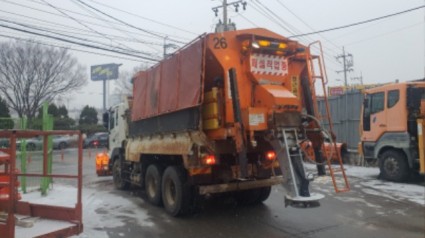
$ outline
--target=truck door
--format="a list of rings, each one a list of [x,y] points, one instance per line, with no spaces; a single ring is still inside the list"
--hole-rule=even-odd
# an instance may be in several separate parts
[[[380,137],[387,129],[387,112],[385,108],[385,92],[376,92],[378,93],[369,94],[366,96],[363,114],[363,126],[362,141],[376,142]]]
[[[114,108],[110,110],[109,119],[109,148],[115,148],[118,146],[119,148],[119,143],[117,146],[116,143],[117,139],[119,131],[120,130],[116,127],[118,122],[118,117],[117,119],[118,113],[118,107],[114,107]]]

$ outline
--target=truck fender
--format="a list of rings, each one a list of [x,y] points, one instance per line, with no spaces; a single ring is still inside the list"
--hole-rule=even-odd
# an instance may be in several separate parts
[[[413,165],[413,158],[411,153],[409,149],[410,147],[410,137],[408,133],[406,132],[388,132],[381,136],[381,137],[377,142],[375,146],[374,153],[374,158],[375,158],[379,159],[379,156],[386,150],[392,148],[397,149],[403,151],[407,158],[410,169]]]
[[[115,148],[113,149],[112,150],[110,154],[109,167],[110,171],[111,170],[114,163],[116,159],[120,158],[120,156],[122,153],[122,149],[120,148]]]

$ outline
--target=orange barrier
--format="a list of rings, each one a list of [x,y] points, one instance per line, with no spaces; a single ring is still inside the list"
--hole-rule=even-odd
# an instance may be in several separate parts
[[[10,181],[10,176],[8,175],[0,175],[0,185],[7,185],[5,186],[0,186],[0,202],[4,202],[9,200],[10,189],[8,185],[9,185]],[[20,185],[19,181],[17,179],[15,182],[15,199],[17,200],[21,200],[21,195],[22,194],[18,193],[17,189]],[[15,172],[18,173],[19,173],[19,171]]]
[[[95,160],[96,166],[96,172],[98,176],[106,176],[111,174],[108,164],[109,164],[109,157],[107,153],[105,152],[101,152],[103,153],[98,153],[96,156],[96,162]]]

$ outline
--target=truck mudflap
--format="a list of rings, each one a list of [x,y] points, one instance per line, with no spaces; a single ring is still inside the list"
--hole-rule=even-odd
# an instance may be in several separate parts
[[[219,193],[228,192],[258,188],[275,185],[280,184],[284,181],[284,180],[283,176],[275,176],[268,179],[254,180],[240,180],[232,183],[228,183],[209,185],[202,185],[198,187],[199,189],[199,194],[202,195],[212,194]]]

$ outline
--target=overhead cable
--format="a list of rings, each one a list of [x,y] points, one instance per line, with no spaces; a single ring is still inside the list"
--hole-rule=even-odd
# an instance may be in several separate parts
[[[63,46],[45,42],[37,40],[37,41],[31,39],[27,39],[19,37],[1,34],[0,33],[0,37],[1,37],[22,41],[30,42],[38,44],[52,47],[64,49],[72,51],[74,51],[86,53],[97,55],[105,56],[122,59],[131,61],[147,63],[152,63],[147,61],[142,61],[138,59],[136,59],[107,54],[89,51],[80,49],[72,48],[68,46]]]
[[[380,20],[403,14],[417,10],[421,9],[425,7],[425,5],[421,5],[423,6],[420,6],[402,11],[387,15],[370,19],[346,25],[330,28],[313,32],[296,35],[291,36],[288,38],[295,38],[310,35],[315,34],[332,31],[346,28],[364,24]]]
[[[109,47],[115,48],[119,50],[123,50],[125,52],[135,53],[148,55],[149,56],[153,56],[151,53],[140,51],[133,50],[129,51],[128,50],[123,48],[105,44],[104,43],[85,38],[64,34],[55,31],[47,28],[44,28],[18,22],[5,19],[4,19],[0,17],[0,21],[2,21],[8,23],[13,24],[27,28],[34,29],[38,31],[41,31],[46,32],[51,34],[55,34],[60,36],[70,38],[81,41],[85,42],[89,42]]]
[[[141,31],[152,35],[161,38],[165,38],[165,36],[161,35],[158,34],[153,32],[133,25],[123,21],[115,17],[100,10],[80,0],[75,0],[86,6],[94,10],[95,11],[100,13],[108,17],[126,25],[129,27],[136,29]],[[184,42],[169,38],[168,40],[178,43],[185,44],[185,42]]]
[[[108,8],[121,12],[125,13],[132,16],[136,17],[164,26],[168,27],[184,32],[189,33],[193,35],[199,35],[198,33],[192,32],[178,27],[174,26],[161,22],[155,20],[142,16],[126,11],[115,7],[113,7],[102,2],[97,1],[93,0],[90,0],[90,1]]]
[[[107,51],[115,53],[134,57],[138,58],[155,62],[157,62],[160,60],[152,58],[135,54],[128,53],[112,49],[110,49],[103,47],[93,45],[85,43],[78,42],[63,38],[39,33],[27,30],[9,26],[0,23],[0,27],[2,27],[13,30],[30,34],[35,35],[36,35],[61,41],[69,43],[87,47],[95,49]]]
[[[60,9],[53,5],[49,3],[45,0],[40,0],[43,2],[47,5],[56,10],[62,14],[66,16],[79,24],[96,33],[103,36],[116,43],[131,50],[135,50],[125,45],[115,41],[104,34],[94,29],[83,23],[79,20],[66,13]]]

